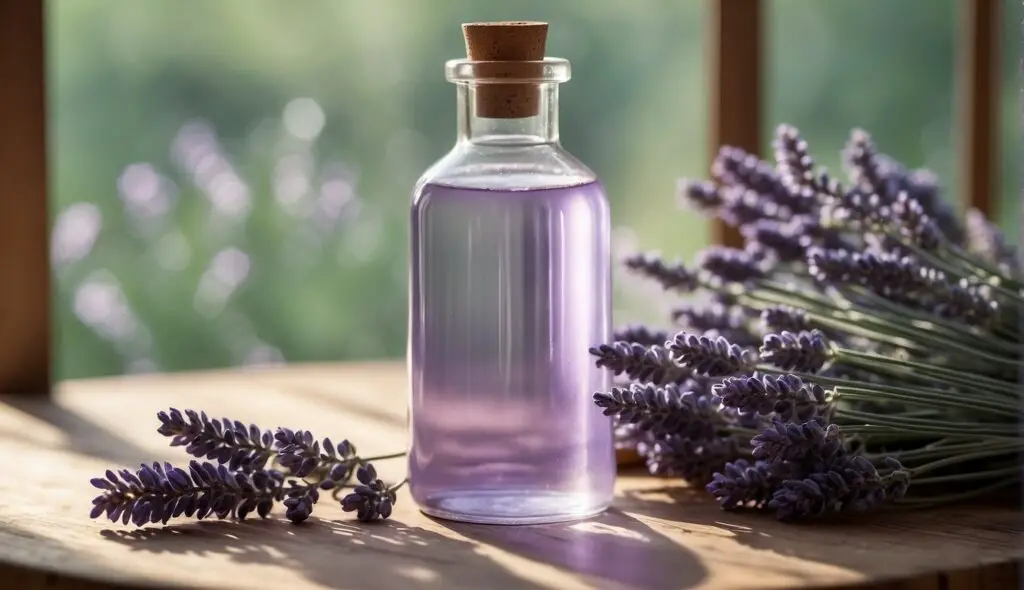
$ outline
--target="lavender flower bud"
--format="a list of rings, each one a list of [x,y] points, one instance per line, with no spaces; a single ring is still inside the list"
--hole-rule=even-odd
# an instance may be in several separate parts
[[[788,209],[783,208],[773,201],[765,199],[762,195],[752,190],[737,186],[730,186],[719,190],[724,204],[718,211],[718,216],[727,225],[734,227],[739,227],[756,221],[760,219],[788,219],[791,215]]]
[[[667,263],[657,255],[653,253],[645,253],[631,256],[624,260],[625,266],[631,270],[659,282],[667,290],[674,290],[682,292],[691,292],[700,286],[697,275],[689,270],[682,264],[678,262],[672,263]]]
[[[750,440],[753,446],[752,454],[754,458],[772,463],[794,462],[806,465],[828,464],[842,449],[838,427],[833,424],[824,427],[816,421],[807,422],[802,424],[787,423],[780,419],[774,418],[771,427],[767,428]]]
[[[779,520],[793,520],[843,512],[864,512],[874,508],[885,502],[888,481],[880,477],[873,465],[863,457],[843,455],[830,464],[804,478],[786,480],[774,494],[767,507],[775,509]],[[900,470],[892,489],[897,492],[908,481],[907,472]]]
[[[825,390],[816,384],[806,384],[799,378],[794,375],[768,375],[760,377],[728,377],[713,387],[713,400],[729,408],[734,408],[744,413],[757,413],[765,415],[773,413],[781,420],[788,422],[796,420],[805,422],[818,415],[818,410],[827,403]]]
[[[792,217],[787,223],[788,231],[795,235],[800,236],[803,243],[804,253],[811,246],[819,246],[827,249],[850,250],[856,249],[856,245],[845,236],[841,228],[823,225],[819,216],[801,215]]]
[[[751,252],[719,246],[713,246],[707,248],[701,253],[699,267],[709,274],[727,283],[744,283],[764,276],[765,272]]]
[[[652,329],[646,326],[635,324],[630,324],[614,332],[613,339],[617,341],[635,343],[645,346],[658,345],[664,345],[670,337],[669,333],[665,330],[657,329]]]
[[[697,375],[720,376],[735,374],[747,370],[752,367],[756,360],[753,351],[731,343],[723,337],[712,338],[684,332],[679,332],[671,342],[669,349],[673,359],[680,365],[692,368]]]
[[[743,346],[757,346],[760,342],[760,337],[751,331],[742,309],[735,306],[727,306],[720,303],[716,303],[709,306],[685,306],[677,308],[672,311],[672,319],[688,332],[699,333],[710,338],[724,337],[731,342]]]
[[[794,198],[785,204],[794,212],[805,213],[813,210],[817,207],[816,199],[818,187],[814,172],[814,162],[808,152],[808,146],[795,126],[783,124],[777,127],[773,145],[781,182]]]
[[[765,336],[760,351],[760,359],[765,362],[785,371],[791,371],[805,373],[815,373],[822,369],[832,358],[834,353],[823,334],[817,330],[794,333],[786,331]]]
[[[735,437],[719,437],[704,441],[699,441],[679,436],[671,435],[639,443],[638,451],[644,458],[649,472],[656,476],[680,477],[689,483],[697,485],[708,484],[714,473],[724,470],[726,462],[738,459],[740,455],[740,447]]]
[[[308,519],[312,512],[314,504],[319,500],[319,493],[316,486],[310,486],[291,482],[291,488],[286,491],[283,503],[286,509],[285,515],[287,519],[296,524],[304,521]]]
[[[678,201],[682,204],[702,212],[716,212],[724,206],[725,202],[719,193],[718,187],[713,183],[706,181],[701,181],[685,179],[680,179],[677,183],[677,189]]]
[[[779,332],[786,331],[795,333],[805,331],[812,329],[811,323],[807,318],[805,310],[783,305],[779,305],[762,310],[760,317],[762,325],[766,332]]]
[[[608,392],[598,392],[594,394],[595,404],[603,409],[604,416],[617,416],[622,423],[636,423],[642,431],[652,431],[658,434],[672,434],[697,440],[706,440],[714,437],[716,432],[716,410],[707,396],[700,396],[691,391],[686,391],[674,384],[658,387],[651,384],[633,384],[626,388],[613,388]]]
[[[807,247],[811,245],[811,237],[798,232],[804,229],[802,225],[770,219],[763,219],[742,227],[741,232],[747,241],[748,245],[758,246],[773,253],[783,262],[803,261]]]
[[[238,421],[229,419],[210,419],[205,412],[199,413],[193,410],[187,410],[183,413],[175,407],[166,412],[162,411],[157,414],[160,425],[156,431],[163,436],[172,437],[171,446],[184,446],[187,453],[198,458],[204,458],[227,464],[229,469],[259,470],[264,467],[272,454],[273,438],[271,432],[262,430],[255,425],[246,425]]]
[[[691,332],[705,332],[711,330],[738,330],[744,327],[745,321],[743,317],[735,311],[732,307],[717,303],[709,306],[682,306],[671,311],[672,320]]]
[[[928,215],[922,206],[917,200],[913,199],[905,192],[901,192],[896,198],[892,208],[894,218],[899,224],[898,228],[901,234],[925,250],[935,250],[941,242],[942,234],[934,220]]]
[[[739,189],[756,195],[759,201],[772,203],[785,211],[783,218],[788,217],[792,210],[803,212],[809,210],[813,203],[796,194],[783,181],[770,164],[761,160],[755,156],[737,148],[726,146],[721,148],[712,164],[712,175],[728,188]]]
[[[865,131],[860,129],[854,129],[843,153],[844,163],[851,177],[855,183],[869,194],[874,194],[885,200],[890,196],[886,189],[885,176],[880,164],[877,152],[869,134]]]
[[[990,264],[998,265],[1003,272],[1011,276],[1019,276],[1022,271],[1021,263],[1016,248],[1007,242],[1003,234],[998,227],[988,221],[984,214],[976,208],[970,208],[966,215],[966,244],[969,252],[978,256]]]
[[[694,372],[688,367],[681,366],[672,359],[670,351],[666,347],[654,345],[647,347],[639,344],[619,341],[612,344],[604,344],[589,350],[590,354],[597,357],[596,366],[600,368],[608,368],[615,375],[626,374],[630,379],[657,384],[676,383],[684,380]]]
[[[276,499],[280,499],[283,476],[278,472],[263,470],[244,472],[229,470],[226,465],[192,460],[187,471],[165,463],[144,464],[135,472],[121,469],[118,473],[108,470],[103,478],[92,478],[91,484],[103,492],[92,501],[91,519],[103,515],[113,522],[132,523],[137,526],[159,522],[165,524],[172,518],[195,515],[199,520],[211,515],[223,520],[234,513],[241,520],[254,510],[262,517],[266,517]]]
[[[342,510],[347,512],[356,511],[358,520],[362,522],[370,522],[386,519],[390,516],[397,497],[395,491],[387,487],[382,480],[378,479],[375,468],[371,464],[367,464],[357,470],[357,478],[360,484],[355,487],[352,492],[344,497],[341,501]]]
[[[722,508],[729,509],[746,506],[761,508],[772,499],[772,495],[778,484],[778,479],[771,464],[763,461],[752,463],[742,458],[725,465],[723,471],[714,473],[711,482],[707,484],[706,489],[718,501]]]
[[[905,305],[926,310],[939,316],[981,325],[991,322],[998,311],[998,306],[983,286],[970,284],[964,280],[953,282],[941,271],[923,266],[911,257],[901,257],[886,253],[857,253],[811,249],[808,254],[808,272],[818,281],[824,284],[852,284],[861,285],[882,296]]]

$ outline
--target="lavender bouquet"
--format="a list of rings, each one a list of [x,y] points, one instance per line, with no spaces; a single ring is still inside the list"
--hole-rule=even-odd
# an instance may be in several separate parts
[[[619,449],[638,454],[652,474],[682,478],[707,489],[723,508],[771,509],[783,521],[872,509],[891,503],[918,506],[963,500],[1020,487],[1022,344],[1018,327],[1024,288],[1020,259],[984,215],[972,209],[963,222],[941,198],[935,177],[925,170],[911,170],[876,150],[868,134],[855,129],[842,154],[849,181],[843,184],[817,168],[797,128],[782,124],[774,137],[774,166],[736,148],[722,148],[712,166],[713,181],[680,182],[682,203],[739,229],[744,248],[710,247],[690,266],[646,253],[628,257],[625,266],[670,291],[707,302],[682,306],[672,313],[670,329],[631,325],[617,331],[613,342],[591,349],[598,365],[614,372],[617,386],[594,395],[595,403],[616,419]]]

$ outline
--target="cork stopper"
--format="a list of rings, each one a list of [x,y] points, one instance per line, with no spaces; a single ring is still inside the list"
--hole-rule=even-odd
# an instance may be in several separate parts
[[[466,23],[462,25],[468,60],[487,63],[480,64],[479,71],[482,78],[537,79],[543,74],[543,66],[539,62],[544,59],[548,24],[543,22],[513,21],[499,22]],[[538,115],[540,108],[540,87],[535,83],[502,83],[481,84],[476,88],[474,108],[478,116],[490,118],[523,118]]]

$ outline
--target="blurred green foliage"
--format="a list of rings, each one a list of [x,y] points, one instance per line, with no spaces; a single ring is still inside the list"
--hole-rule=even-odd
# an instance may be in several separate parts
[[[139,0],[50,1],[49,5],[55,267],[58,379],[151,370],[198,369],[257,362],[330,360],[401,356],[405,347],[407,207],[415,178],[454,140],[454,90],[442,78],[443,61],[464,54],[459,23],[472,20],[529,19],[550,21],[549,54],[571,59],[575,75],[560,94],[563,144],[598,172],[609,189],[619,248],[662,249],[688,260],[707,240],[706,223],[689,212],[675,212],[674,187],[678,176],[705,176],[710,155],[706,148],[705,3],[695,0],[590,0],[586,2],[467,0],[303,0]],[[953,136],[956,0],[773,0],[768,15],[766,142],[778,122],[797,124],[827,167],[837,169],[839,150],[853,126],[869,129],[882,149],[912,165],[932,167],[950,188],[957,182]],[[1017,230],[1016,90],[1018,7],[1008,0],[1003,9],[1003,222],[1013,237]],[[616,304],[617,321],[656,316],[635,292],[619,291]]]

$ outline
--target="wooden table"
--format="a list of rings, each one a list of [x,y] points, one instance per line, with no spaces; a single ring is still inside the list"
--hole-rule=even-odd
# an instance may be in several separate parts
[[[17,589],[146,587],[406,589],[573,588],[800,588],[834,586],[928,590],[1007,589],[1017,587],[1024,517],[1009,507],[961,507],[807,526],[778,523],[768,515],[723,512],[700,490],[638,474],[621,476],[615,508],[599,518],[574,524],[521,527],[472,526],[432,520],[420,514],[403,492],[390,522],[362,526],[329,502],[320,501],[312,520],[298,527],[284,521],[278,508],[270,521],[186,522],[138,531],[86,517],[95,491],[87,481],[112,466],[136,466],[143,460],[182,462],[183,452],[155,433],[155,412],[170,406],[196,408],[269,427],[280,425],[307,428],[321,436],[348,437],[367,453],[386,453],[405,446],[405,378],[401,363],[373,363],[99,379],[64,383],[51,399],[35,396],[0,398],[0,587]],[[380,463],[385,480],[402,478],[404,461]]]

